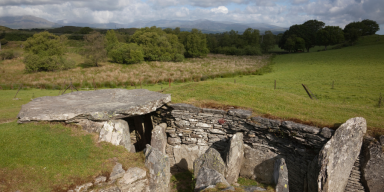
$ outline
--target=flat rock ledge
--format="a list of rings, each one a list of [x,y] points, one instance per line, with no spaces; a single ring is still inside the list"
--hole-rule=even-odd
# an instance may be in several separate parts
[[[122,89],[103,89],[105,90],[89,91],[80,91],[58,96],[49,96],[37,98],[27,104],[23,105],[21,110],[18,115],[18,123],[23,123],[37,121],[54,121],[77,122],[82,119],[86,119],[94,121],[106,121],[116,119],[120,119],[128,117],[146,114],[150,113],[167,103],[171,102],[171,95],[154,92],[143,89],[128,90]]]

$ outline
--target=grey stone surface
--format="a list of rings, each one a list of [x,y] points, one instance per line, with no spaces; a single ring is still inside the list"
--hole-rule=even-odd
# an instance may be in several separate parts
[[[205,189],[206,188],[211,185],[216,185],[217,183],[221,183],[228,186],[229,187],[230,185],[225,179],[223,175],[217,171],[213,169],[211,169],[207,167],[202,167],[199,171],[196,177],[195,192],[198,192]]]
[[[333,130],[326,127],[325,127],[321,129],[320,135],[321,135],[325,138],[331,138],[334,132]]]
[[[371,192],[380,192],[384,191],[384,146],[380,145],[380,143],[376,141],[373,141],[369,143],[364,148],[363,158],[364,160],[362,164],[362,179],[363,183],[367,189]]]
[[[309,168],[308,179],[308,191],[329,192],[329,191],[336,192],[343,192],[347,184],[353,166],[359,154],[362,145],[363,137],[366,132],[366,120],[361,117],[357,117],[348,120],[337,129],[334,135],[321,150],[318,157],[314,159]]]
[[[123,192],[116,186],[110,186],[103,189],[97,190],[95,191],[97,192]],[[95,190],[91,191],[92,192]]]
[[[125,175],[125,171],[122,167],[122,164],[121,164],[117,162],[116,163],[110,175],[109,180],[112,181],[120,178],[123,177],[124,173]]]
[[[237,182],[241,168],[242,163],[244,158],[244,151],[243,134],[241,133],[237,133],[231,138],[230,143],[230,145],[226,160],[226,163],[227,167],[225,177],[228,182],[228,183],[232,184]]]
[[[170,161],[168,156],[160,152],[158,149],[154,148],[147,144],[147,146],[145,150],[145,165],[146,167],[149,171],[149,190],[152,191],[161,192],[165,192],[169,191],[169,184],[171,175],[170,170]]]
[[[84,130],[90,133],[99,133],[104,125],[105,123],[105,121],[99,122],[91,121],[87,119],[80,119],[77,124],[81,126],[83,129]]]
[[[154,111],[165,104],[171,101],[171,96],[167,94],[163,94],[142,89],[129,90],[121,89],[102,89],[104,90],[90,91],[82,91],[70,93],[59,96],[49,96],[37,98],[27,104],[23,105],[21,110],[18,115],[18,123],[23,123],[33,121],[56,121],[77,122],[81,119],[88,119],[94,121],[107,121],[113,119],[119,119],[132,116],[147,114]]]
[[[245,192],[255,192],[262,191],[266,191],[266,189],[260,187],[254,186],[248,186],[243,188]]]
[[[84,192],[88,190],[88,188],[92,187],[94,185],[91,183],[87,183],[76,187],[74,190],[76,192]]]
[[[383,144],[384,146],[384,135],[381,135],[379,139],[382,146]]]
[[[202,167],[207,167],[207,168],[215,170],[224,176],[224,175],[226,171],[226,166],[220,154],[217,150],[213,148],[209,148],[206,152],[196,159],[193,164],[194,176],[197,177],[199,172]]]
[[[179,103],[175,104],[170,104],[169,106],[176,110],[180,110],[184,111],[195,112],[197,113],[201,111],[201,109],[189,104]]]
[[[153,148],[157,148],[161,153],[165,154],[165,150],[167,142],[167,137],[165,132],[165,128],[167,127],[161,126],[155,126],[155,127],[152,131],[151,141],[151,145]]]
[[[274,162],[278,154],[275,153],[268,149],[262,148],[253,148],[245,144],[244,149],[244,159],[241,166],[240,175],[242,177],[253,179],[263,183],[270,184],[274,184],[273,180]]]
[[[99,140],[99,141],[103,141],[111,143],[114,145],[119,145],[124,146],[127,150],[131,152],[136,152],[131,150],[135,149],[131,143],[130,132],[127,121],[121,120],[111,120],[106,122],[105,122],[103,126],[100,131]]]
[[[180,137],[176,137],[172,138],[173,137],[168,137],[167,141],[168,139],[168,144],[171,145],[177,145],[181,144],[181,140]]]
[[[98,176],[100,177],[95,178],[94,184],[99,184],[105,182],[106,182],[107,178],[108,177],[102,176]]]
[[[208,150],[208,146],[190,145],[176,145],[178,146],[174,146],[173,149],[174,154],[173,155],[175,160],[175,164],[180,168],[184,170],[193,170],[193,165],[194,161]]]
[[[142,169],[135,167],[134,167],[127,170],[121,179],[119,179],[118,184],[119,187],[122,192],[140,192],[147,191],[149,190],[148,181],[146,178],[146,171]]]
[[[241,118],[248,118],[252,115],[252,111],[240,109],[232,109],[228,111],[228,114],[234,116]]]
[[[275,188],[276,192],[289,192],[288,175],[288,171],[286,163],[284,158],[278,158],[275,160],[274,169],[274,182],[276,186]]]
[[[282,127],[292,130],[295,130],[308,133],[314,134],[318,134],[320,131],[320,129],[316,127],[305,125],[297,123],[296,123],[289,121],[283,121],[282,123]]]

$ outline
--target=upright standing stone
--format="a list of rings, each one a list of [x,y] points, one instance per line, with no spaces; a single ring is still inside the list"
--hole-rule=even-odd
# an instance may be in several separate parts
[[[362,181],[366,188],[369,189],[369,192],[380,192],[384,191],[384,146],[380,145],[381,144],[376,141],[372,141],[365,147],[364,148],[364,152],[363,156],[364,161],[362,163]]]
[[[131,143],[129,127],[127,122],[123,120],[111,120],[109,121],[104,123],[104,124],[100,132],[99,141],[103,141],[112,143],[114,145],[120,145],[124,146],[127,150],[131,152],[136,152],[131,150],[135,149]]]
[[[177,145],[173,147],[175,163],[177,166],[178,167],[185,170],[192,170],[194,169],[193,165],[195,160],[198,158],[207,151],[209,147],[208,146],[188,145]]]
[[[135,167],[134,167],[127,170],[121,179],[119,179],[118,184],[119,187],[122,192],[144,192],[148,191],[148,181],[146,178],[146,171],[142,169]]]
[[[149,171],[149,187],[150,191],[157,192],[168,192],[169,190],[169,184],[171,175],[170,172],[170,162],[168,156],[162,153],[156,148],[154,148],[147,144],[147,148],[145,150],[145,165]]]
[[[206,167],[217,171],[218,172],[223,175],[225,174],[226,167],[224,162],[220,154],[217,150],[213,148],[209,148],[205,153],[195,160],[193,165],[194,171],[194,175],[196,178],[199,172],[199,171],[202,167]]]
[[[207,167],[202,167],[199,171],[196,178],[195,191],[196,192],[203,190],[209,186],[215,185],[218,183],[222,183],[228,187],[231,185],[225,180],[224,176],[217,171],[213,169],[211,169]]]
[[[241,167],[244,156],[244,151],[243,134],[241,133],[236,133],[231,139],[230,141],[229,152],[228,152],[226,161],[227,165],[227,169],[226,174],[225,176],[227,181],[231,184],[232,184],[237,182]]]
[[[360,116],[349,120],[338,128],[333,136],[322,149],[319,154],[309,166],[308,175],[308,191],[312,192],[316,191],[321,192],[344,192],[350,174],[353,166],[360,152],[364,135],[366,132],[366,120]]]
[[[274,169],[274,181],[276,185],[276,192],[289,192],[288,177],[288,171],[286,163],[284,158],[279,158],[275,160]]]
[[[152,131],[151,144],[152,147],[157,149],[164,154],[166,154],[165,151],[166,146],[167,142],[167,138],[165,130],[166,129],[160,126],[156,126]]]

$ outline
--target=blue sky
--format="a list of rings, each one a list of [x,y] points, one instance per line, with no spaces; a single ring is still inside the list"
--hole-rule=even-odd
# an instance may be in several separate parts
[[[0,16],[11,16],[32,15],[56,22],[60,21],[67,22],[104,23],[112,22],[125,24],[141,20],[154,20],[165,19],[190,20],[205,19],[217,21],[225,21],[243,23],[266,23],[283,27],[288,27],[294,24],[300,24],[308,20],[315,19],[323,21],[326,25],[330,25],[343,27],[350,22],[366,19],[374,20],[379,23],[382,30],[378,33],[384,34],[384,0],[91,0],[71,0],[67,1],[63,0],[0,0]]]

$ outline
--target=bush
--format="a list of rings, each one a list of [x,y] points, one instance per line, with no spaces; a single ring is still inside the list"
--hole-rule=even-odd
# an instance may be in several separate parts
[[[184,59],[184,55],[180,54],[175,54],[175,62],[182,62]]]
[[[143,51],[142,51],[141,47],[134,43],[127,44],[125,43],[119,43],[109,52],[109,56],[112,60],[112,61],[116,63],[127,64],[139,63],[143,61],[144,59]]]
[[[60,56],[41,56],[34,54],[29,54],[24,58],[25,68],[25,69],[27,73],[44,71],[52,71],[65,70],[70,69],[75,67],[75,62],[72,60],[67,60],[64,58]]]
[[[0,53],[0,57],[2,60],[11,59],[15,58],[15,55],[13,50],[2,50]]]
[[[5,39],[1,39],[0,41],[1,45],[6,45],[8,42],[9,41]]]

